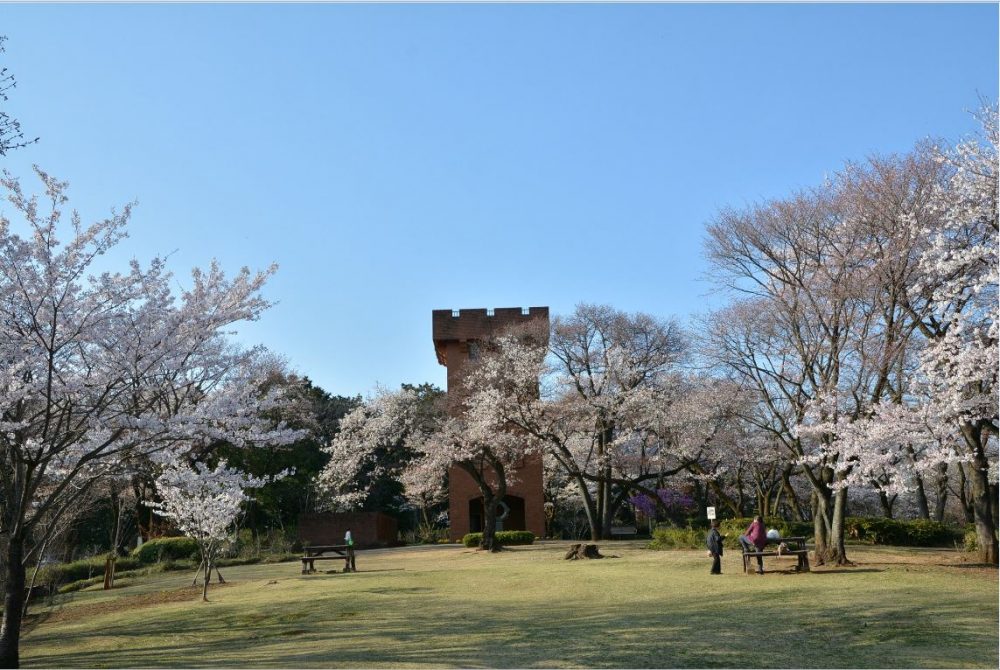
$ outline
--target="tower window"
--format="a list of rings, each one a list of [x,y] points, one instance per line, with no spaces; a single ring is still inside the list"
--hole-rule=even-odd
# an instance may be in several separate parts
[[[468,352],[469,360],[479,360],[480,356],[480,351],[478,342],[470,342],[468,345]]]

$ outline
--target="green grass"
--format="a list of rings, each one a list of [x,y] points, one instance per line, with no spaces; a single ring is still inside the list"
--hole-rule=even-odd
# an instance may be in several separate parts
[[[815,570],[807,574],[775,572],[761,576],[741,574],[738,554],[725,556],[722,577],[708,576],[709,562],[700,551],[647,551],[637,542],[604,543],[602,551],[620,556],[601,561],[562,561],[565,543],[545,543],[489,555],[452,545],[358,552],[359,573],[300,575],[299,563],[231,567],[222,572],[232,585],[210,590],[210,603],[197,602],[198,592],[177,593],[190,585],[191,575],[173,572],[146,576],[111,592],[88,590],[75,593],[52,611],[40,610],[23,640],[22,656],[24,667],[362,667],[367,666],[564,667],[997,667],[998,584],[996,571],[962,564],[963,554],[946,550],[851,547],[857,568]],[[765,567],[789,567],[792,561],[772,559]],[[150,604],[160,594],[185,600]]]

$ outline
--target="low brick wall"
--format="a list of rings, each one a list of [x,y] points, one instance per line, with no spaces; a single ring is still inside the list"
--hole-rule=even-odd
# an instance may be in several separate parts
[[[398,524],[395,518],[380,512],[346,512],[344,513],[321,513],[300,515],[297,530],[299,539],[312,545],[334,545],[343,544],[345,532],[350,528],[356,548],[391,546],[397,541]]]

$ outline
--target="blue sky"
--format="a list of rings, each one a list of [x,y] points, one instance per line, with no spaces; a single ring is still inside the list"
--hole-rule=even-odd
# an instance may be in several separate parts
[[[113,260],[172,253],[170,263],[182,284],[191,268],[218,258],[227,270],[280,263],[265,295],[279,303],[259,322],[241,329],[242,340],[269,345],[328,391],[350,395],[404,382],[445,384],[431,346],[431,309],[549,305],[554,313],[567,313],[581,300],[685,319],[718,303],[703,280],[702,231],[715,212],[817,183],[848,159],[905,150],[928,135],[953,140],[971,132],[979,93],[996,100],[998,83],[998,7],[993,5],[42,5],[0,5],[0,33],[9,36],[3,61],[19,79],[7,108],[40,143],[9,155],[3,166],[27,179],[33,162],[71,183],[70,200],[86,218],[104,217],[111,206],[138,199],[131,235]]]

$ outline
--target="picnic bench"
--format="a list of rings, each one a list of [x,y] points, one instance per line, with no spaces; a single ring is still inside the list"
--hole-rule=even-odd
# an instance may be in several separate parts
[[[344,572],[356,572],[354,545],[312,545],[303,548],[304,553],[301,558],[302,564],[302,574],[315,573],[315,560],[344,560]]]
[[[775,539],[768,538],[764,550],[760,551],[746,551],[745,547],[742,554],[744,574],[750,574],[751,558],[764,557],[796,556],[798,560],[796,568],[798,572],[806,572],[810,570],[806,545],[806,537],[783,537]],[[788,550],[779,552],[777,547],[769,551],[767,545],[778,545],[784,542],[789,546]]]

